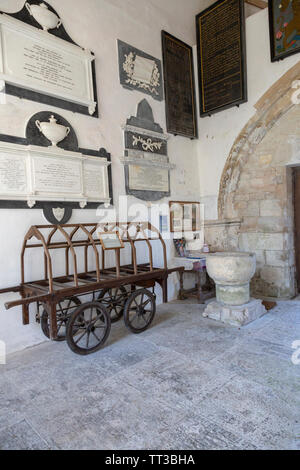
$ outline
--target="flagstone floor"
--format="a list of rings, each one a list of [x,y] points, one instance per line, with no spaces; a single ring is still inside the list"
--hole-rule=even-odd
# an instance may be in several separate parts
[[[8,357],[7,365],[0,365],[0,449],[174,449],[178,450],[209,449],[300,449],[300,365],[296,364],[300,354],[292,346],[295,341],[300,341],[300,301],[281,302],[263,318],[241,329],[221,325],[201,317],[203,306],[188,302],[175,302],[160,306],[153,326],[142,335],[134,335],[127,331],[122,322],[113,325],[110,339],[104,349],[88,357],[75,356],[64,343],[46,343]]]

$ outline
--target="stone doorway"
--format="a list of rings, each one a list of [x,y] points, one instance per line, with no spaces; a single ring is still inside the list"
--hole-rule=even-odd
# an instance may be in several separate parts
[[[287,299],[292,298],[297,294],[294,228],[293,182],[293,167],[300,167],[300,134],[299,130],[300,108],[295,99],[295,83],[300,83],[300,63],[299,63],[273,85],[255,106],[257,111],[238,137],[230,153],[220,182],[219,205],[219,219],[214,228],[208,227],[206,231],[206,241],[218,250],[254,251],[257,257],[257,271],[252,283],[252,295],[262,298],[276,298]]]

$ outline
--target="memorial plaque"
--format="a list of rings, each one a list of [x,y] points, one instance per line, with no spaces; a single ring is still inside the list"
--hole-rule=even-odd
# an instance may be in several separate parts
[[[246,55],[245,40],[245,23],[244,0],[220,0],[196,16],[198,55],[200,102],[200,115],[204,116],[212,114],[247,101]]]
[[[196,139],[198,135],[197,128],[194,73],[193,56],[193,51],[191,47],[168,33],[162,30],[162,40],[165,90],[167,131],[170,133]]]
[[[167,169],[151,167],[134,165],[129,165],[129,189],[134,190],[141,191],[145,190],[150,191],[169,192],[169,172]]]
[[[154,57],[118,39],[119,66],[120,82],[125,89],[136,90],[150,95],[155,99],[161,101],[163,100],[163,83],[161,65],[161,61]]]
[[[28,81],[28,87],[35,88],[35,86],[44,86],[54,94],[72,95],[82,99],[89,100],[86,78],[86,68],[82,58],[77,57],[69,51],[58,50],[57,48],[42,44],[41,42],[25,36],[21,32],[12,31],[6,28],[2,28],[5,40],[5,61],[4,68],[8,75],[17,80],[23,81],[23,85]]]
[[[168,156],[168,144],[167,146],[168,135],[164,134],[163,130],[159,124],[155,122],[152,109],[148,102],[144,99],[138,105],[137,115],[129,118],[124,128],[125,154],[125,158],[121,160],[125,167],[125,172],[126,194],[134,196],[145,201],[157,201],[170,195],[170,171],[175,166],[170,164]]]
[[[26,194],[27,190],[27,177],[26,160],[22,157],[17,155],[6,153],[2,153],[0,160],[0,195],[4,195],[13,194],[19,195]]]
[[[51,147],[47,148],[0,142],[0,200],[15,201],[27,201],[28,207],[33,207],[40,201],[58,201],[78,202],[82,208],[91,203],[109,203],[111,199],[108,169],[110,163],[106,158],[90,156],[64,150],[57,147]]]
[[[95,163],[89,162],[85,162],[83,171],[84,175],[84,184],[85,194],[90,198],[97,197],[95,198],[103,197],[103,198],[107,197],[108,192],[107,179],[107,171],[106,167],[100,167]]]
[[[53,193],[57,194],[64,193],[79,194],[83,192],[81,177],[81,161],[64,161],[62,157],[56,158],[33,157],[34,175],[34,190],[40,193]]]
[[[0,52],[1,56],[0,65],[0,78],[3,89],[7,94],[11,94],[30,100],[46,103],[73,111],[98,117],[97,106],[97,96],[94,61],[95,57],[93,53],[80,47],[75,44],[36,28],[12,15],[0,13]],[[24,6],[25,10],[20,17],[27,14]]]
[[[274,62],[285,58],[293,54],[300,52],[300,0],[269,0],[269,19],[270,31],[271,53],[271,60]]]

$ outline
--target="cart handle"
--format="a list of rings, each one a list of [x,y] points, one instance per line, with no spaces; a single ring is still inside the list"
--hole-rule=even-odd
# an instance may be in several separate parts
[[[46,294],[48,295],[37,296],[29,297],[5,303],[4,305],[5,305],[6,310],[8,310],[17,306],[29,305],[29,304],[37,302],[45,302],[49,300],[51,296],[52,295]]]

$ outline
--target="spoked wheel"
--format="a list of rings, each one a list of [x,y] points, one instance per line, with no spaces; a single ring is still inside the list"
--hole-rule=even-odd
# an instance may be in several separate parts
[[[66,338],[66,329],[67,323],[71,315],[77,307],[81,305],[81,301],[76,297],[70,297],[72,298],[65,299],[59,302],[57,306],[57,321],[58,333],[56,341],[64,341]],[[41,316],[41,328],[44,334],[48,338],[50,338],[50,319],[47,310],[44,310]]]
[[[111,323],[110,316],[105,307],[98,302],[89,302],[79,307],[72,315],[67,325],[67,343],[71,350],[77,354],[82,355],[87,355],[98,351],[105,343],[109,335],[111,327]]]
[[[124,306],[128,296],[125,288],[123,286],[116,288],[111,288],[103,290],[100,294],[98,298],[110,314],[111,322],[114,323],[118,321],[123,315],[124,310]]]
[[[149,327],[153,320],[155,315],[156,309],[156,301],[155,297],[151,292],[146,289],[141,289],[132,293],[128,299],[125,306],[124,311],[124,321],[127,328],[132,332],[138,334],[144,331]]]

